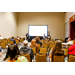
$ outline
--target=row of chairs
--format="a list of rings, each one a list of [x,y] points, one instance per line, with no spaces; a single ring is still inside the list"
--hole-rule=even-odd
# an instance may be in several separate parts
[[[46,54],[36,54],[36,59],[35,57],[36,61],[34,62],[46,62]],[[25,54],[22,56],[24,56],[29,60],[27,61],[31,62],[30,58],[30,54]]]
[[[7,48],[5,47],[9,44],[14,44],[14,42],[12,41],[9,40],[11,39],[5,39],[7,40],[2,39],[1,41],[0,39],[0,44],[1,48]],[[16,39],[17,40],[15,40],[17,44],[22,43],[23,42],[23,38],[21,38],[20,41]]]

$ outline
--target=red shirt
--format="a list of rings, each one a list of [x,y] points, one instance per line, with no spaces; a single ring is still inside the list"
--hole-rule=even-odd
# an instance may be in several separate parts
[[[68,54],[73,55],[75,55],[75,44],[73,44],[68,50]]]

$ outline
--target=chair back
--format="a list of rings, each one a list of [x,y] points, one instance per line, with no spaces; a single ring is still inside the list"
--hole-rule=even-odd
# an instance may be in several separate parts
[[[41,47],[40,49],[40,53],[47,53],[47,48],[45,47]]]
[[[38,51],[40,48],[40,44],[38,44]]]
[[[1,46],[2,48],[6,48],[6,46],[5,42],[1,42]]]
[[[23,42],[23,38],[21,38],[20,40],[21,44]]]
[[[13,43],[14,45],[13,41],[10,41],[11,46]]]
[[[53,58],[53,62],[64,62],[64,55],[58,56],[60,55],[54,55]]]
[[[42,47],[47,47],[48,49],[48,45],[47,44],[43,44]]]
[[[19,44],[19,40],[16,40],[16,43]]]
[[[31,62],[30,58],[30,54],[25,54],[22,56],[24,56],[29,60],[27,61]]]
[[[36,54],[36,62],[46,62],[46,54]]]
[[[69,55],[69,62],[75,62],[75,56],[71,55]]]
[[[34,55],[36,52],[36,47],[31,47],[31,50],[32,48]]]

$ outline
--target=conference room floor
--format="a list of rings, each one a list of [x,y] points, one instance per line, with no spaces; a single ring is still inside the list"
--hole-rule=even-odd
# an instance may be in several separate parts
[[[0,58],[0,62],[6,62],[4,61],[3,60],[6,55],[7,51],[7,50],[8,49],[2,49],[2,56]],[[47,53],[46,62],[50,62],[49,55]],[[18,44],[19,50],[23,45],[23,44],[22,42],[19,46]],[[31,42],[30,43],[29,41],[28,46],[30,46]],[[34,56],[34,60],[33,61],[35,60],[35,54]],[[64,60],[65,60],[65,59],[64,58]]]

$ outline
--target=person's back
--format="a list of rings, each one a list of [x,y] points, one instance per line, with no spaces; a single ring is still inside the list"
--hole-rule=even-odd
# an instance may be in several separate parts
[[[70,47],[68,49],[68,54],[71,55],[75,55],[75,38],[74,40],[74,44]]]
[[[22,48],[21,46],[20,52],[23,54],[30,54],[31,60],[34,58],[34,54],[32,49],[26,45],[25,44]]]
[[[21,55],[21,54],[17,45],[13,44],[14,45],[9,45],[8,48],[6,56],[4,59],[4,61],[11,62],[28,62],[27,58]],[[8,60],[6,59],[9,58]]]
[[[31,60],[31,62],[34,57],[34,54],[32,49],[28,46],[28,41],[26,39],[23,43],[24,45],[20,48],[20,52],[23,54],[30,54]]]
[[[13,36],[10,40],[11,41],[15,42],[14,43],[15,45],[16,42]]]
[[[30,48],[31,47],[36,47],[36,52],[38,53],[39,52],[38,47],[37,43],[36,45],[36,40],[33,39],[31,42]]]
[[[55,45],[53,49],[51,54],[50,55],[51,61],[53,61],[53,56],[56,55],[60,55],[58,56],[63,55],[64,55],[64,50],[62,50],[62,46],[61,41],[57,40]]]
[[[42,44],[39,37],[36,37],[36,44],[40,44],[41,47],[42,45]]]

